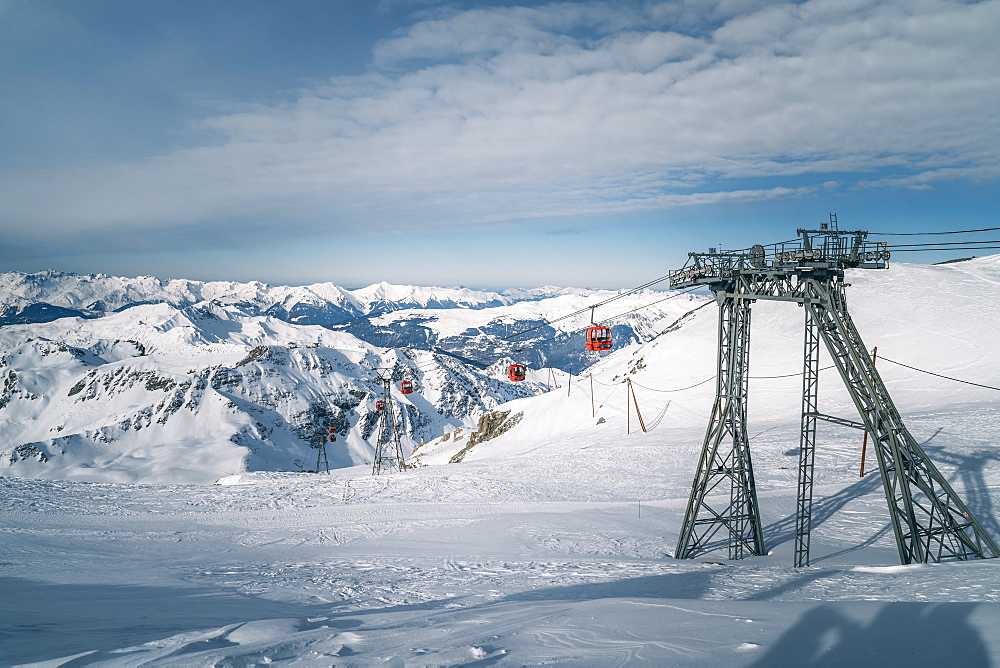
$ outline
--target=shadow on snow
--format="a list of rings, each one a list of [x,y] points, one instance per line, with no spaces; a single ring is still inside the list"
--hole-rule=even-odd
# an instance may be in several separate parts
[[[884,665],[949,665],[982,666],[990,665],[990,654],[977,629],[968,622],[978,603],[939,603],[893,602],[881,606],[875,616],[866,623],[846,614],[852,608],[843,606],[820,605],[810,609],[778,639],[765,655],[752,665],[757,666],[794,666],[798,667]]]
[[[276,602],[257,597],[205,588],[91,584],[49,584],[21,578],[0,578],[0,664],[28,663],[70,656],[89,651],[95,652],[79,659],[79,665],[88,665],[101,660],[122,658],[122,653],[106,654],[117,648],[134,646],[180,633],[230,625],[234,623],[275,618],[302,617],[328,611],[329,606],[306,606]],[[349,619],[339,624],[346,628],[355,624]],[[72,661],[63,666],[77,665]]]

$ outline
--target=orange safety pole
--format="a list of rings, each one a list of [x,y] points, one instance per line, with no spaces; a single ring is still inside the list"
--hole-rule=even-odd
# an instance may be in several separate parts
[[[859,477],[863,477],[865,473],[865,463],[868,434],[867,429],[864,433],[863,440]],[[877,359],[877,346],[873,348],[872,357],[873,366]]]

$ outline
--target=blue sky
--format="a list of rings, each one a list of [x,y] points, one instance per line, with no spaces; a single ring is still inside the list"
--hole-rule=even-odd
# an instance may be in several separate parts
[[[688,251],[781,241],[837,212],[842,228],[907,232],[998,227],[1000,158],[1000,2],[823,0],[780,2],[729,0],[566,2],[378,0],[0,0],[0,271],[39,269],[297,284],[326,281],[354,287],[378,281],[492,287],[556,284],[615,288],[641,284],[683,264]],[[938,261],[971,253],[897,254],[904,261]]]

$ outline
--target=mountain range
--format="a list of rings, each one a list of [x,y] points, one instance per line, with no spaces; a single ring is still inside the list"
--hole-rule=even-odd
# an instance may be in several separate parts
[[[310,469],[319,465],[318,447],[332,425],[338,440],[325,446],[331,467],[371,463],[377,445],[384,376],[392,381],[390,406],[405,451],[459,427],[473,428],[481,416],[506,401],[531,396],[556,384],[560,366],[583,368],[599,358],[583,350],[582,333],[586,317],[546,326],[546,321],[612,296],[614,292],[550,288],[516,291],[509,295],[458,288],[427,288],[381,284],[351,291],[328,284],[300,287],[272,287],[257,283],[210,283],[48,272],[0,274],[3,323],[0,327],[0,465],[13,475],[123,481],[206,482],[237,471]],[[663,293],[640,292],[619,301],[622,312],[632,310],[612,325],[621,345],[650,339],[692,307],[689,295],[641,308],[664,298]],[[525,383],[512,383],[506,377],[506,366],[515,360],[535,367]],[[398,385],[404,378],[416,384],[419,392],[402,395]],[[529,336],[504,339],[529,329]]]
[[[44,272],[0,275],[0,302],[23,316],[33,308],[72,309],[80,314],[44,322],[7,323],[0,327],[0,473],[17,476],[129,482],[206,482],[236,472],[314,469],[327,428],[334,425],[338,440],[326,447],[331,467],[370,464],[378,443],[382,376],[392,378],[390,397],[404,452],[425,464],[486,456],[491,450],[469,449],[455,433],[473,434],[483,423],[522,449],[559,437],[564,422],[551,418],[558,406],[534,416],[532,408],[559,399],[530,399],[570,383],[585,384],[595,413],[610,400],[618,411],[624,409],[621,382],[630,380],[649,423],[663,430],[702,430],[713,394],[717,316],[708,295],[641,291],[600,307],[594,317],[614,327],[615,349],[601,354],[583,351],[583,332],[591,321],[588,306],[609,300],[616,292],[555,288],[497,293],[380,284],[359,290],[269,287],[258,284],[129,279]],[[995,294],[1000,278],[1000,255],[940,266],[895,264],[887,271],[852,271],[848,296],[851,312],[866,343],[879,348],[879,367],[901,411],[922,411],[992,400],[1000,371],[991,341],[1000,313]],[[802,343],[802,311],[786,304],[762,302],[754,306],[750,406],[773,422],[798,421]],[[824,412],[852,417],[853,407],[834,372],[825,361],[819,390]],[[349,307],[361,315],[327,325],[288,321],[305,300],[315,314]],[[528,363],[528,380],[516,384],[505,377],[508,363]],[[515,425],[495,417],[506,410],[525,414]],[[417,393],[403,395],[398,389],[403,378],[416,382]]]

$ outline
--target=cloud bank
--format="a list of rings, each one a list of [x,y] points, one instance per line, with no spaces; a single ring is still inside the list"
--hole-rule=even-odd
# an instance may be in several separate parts
[[[213,138],[199,145],[169,150],[136,163],[98,165],[89,170],[0,173],[3,230],[9,247],[26,249],[39,242],[77,244],[80,238],[120,238],[127,230],[137,244],[151,230],[214,230],[222,239],[228,231],[265,226],[273,230],[349,232],[439,228],[572,216],[590,216],[709,203],[796,197],[830,187],[932,187],[936,181],[996,179],[1000,172],[1000,66],[1000,1],[897,0],[815,0],[794,3],[722,2],[569,2],[527,7],[423,10],[419,20],[377,44],[365,75],[332,77],[278,103],[251,105],[199,121],[195,130]]]

